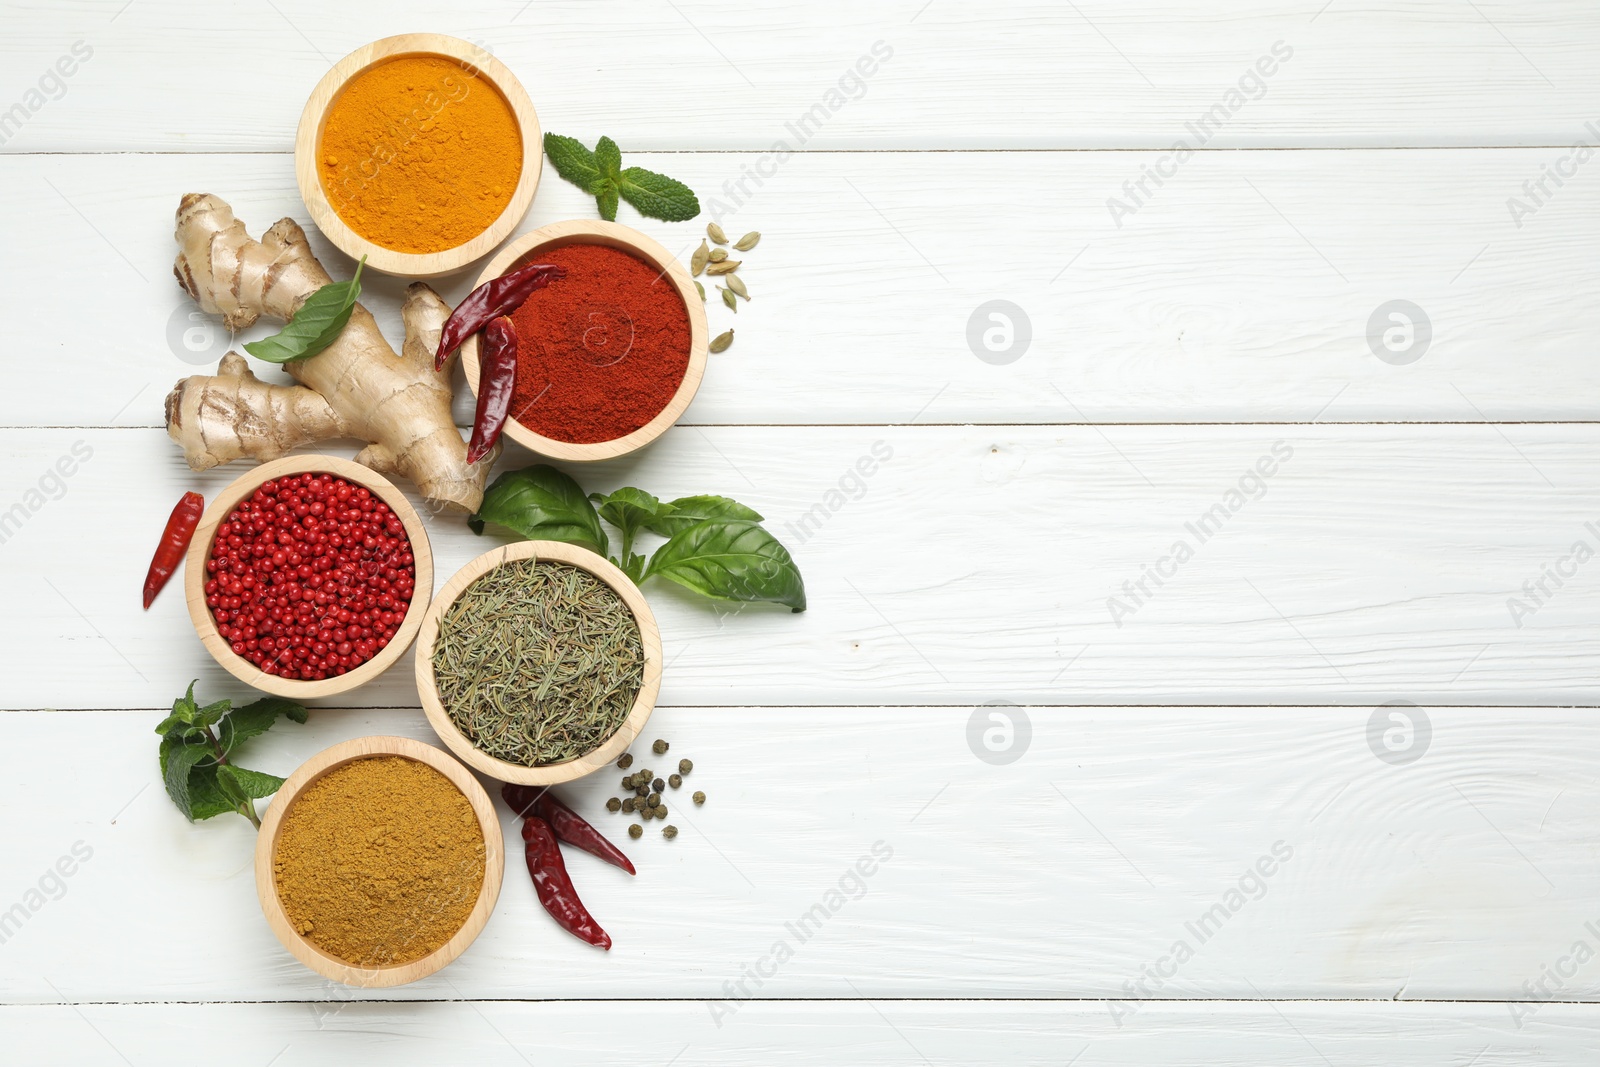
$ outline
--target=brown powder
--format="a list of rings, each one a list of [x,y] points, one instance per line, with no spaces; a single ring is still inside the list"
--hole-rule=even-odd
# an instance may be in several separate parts
[[[447,777],[425,764],[399,756],[374,756],[354,761],[327,773],[300,793],[285,817],[274,855],[275,886],[293,928],[324,951],[353,964],[370,967],[407,963],[434,952],[461,928],[481,892],[486,862],[483,832],[469,801]]]

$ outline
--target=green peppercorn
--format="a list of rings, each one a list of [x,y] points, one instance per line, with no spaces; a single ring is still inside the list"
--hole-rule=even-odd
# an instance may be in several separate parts
[[[643,821],[649,821],[654,815],[654,811],[642,805],[637,809]]]
[[[639,781],[647,783],[654,778],[654,772],[649,769],[644,769],[637,773]]]
[[[678,829],[673,825],[669,825],[663,828],[662,833],[663,837],[670,840],[675,838],[678,834]]]
[[[622,801],[618,798],[614,797],[607,800],[606,806],[608,811],[614,813],[618,812],[622,806]]]
[[[646,784],[641,784],[635,787],[635,792],[636,796],[642,798],[647,796],[649,792],[649,786]]]
[[[657,793],[663,792],[666,786],[664,781],[657,777],[652,783],[652,790]]]
[[[635,839],[641,838],[643,834],[643,827],[639,824],[633,824],[629,826],[628,831],[630,838]]]
[[[675,773],[670,775],[667,781],[671,788],[676,789],[680,787],[682,783],[682,778],[680,774]]]
[[[659,807],[660,803],[660,794],[656,792],[652,792],[647,796],[646,807],[653,808]]]
[[[702,791],[696,791],[693,795],[692,799],[697,806],[705,804],[706,794]]]
[[[665,754],[669,749],[669,743],[661,739],[656,739],[652,746],[652,751],[658,755]]]
[[[632,790],[635,786],[634,777],[630,775],[622,778],[621,782],[621,786],[624,791]]]
[[[654,810],[654,814],[656,818],[664,820],[668,815],[668,807],[664,804],[660,804]]]
[[[622,800],[619,805],[621,813],[629,814],[634,813],[636,806],[636,799],[630,796]]]
[[[633,764],[633,757],[631,753],[625,753],[618,758],[616,765],[619,769],[627,769]]]
[[[692,761],[686,758],[679,761],[678,769],[681,774],[687,775],[692,771],[693,767]]]

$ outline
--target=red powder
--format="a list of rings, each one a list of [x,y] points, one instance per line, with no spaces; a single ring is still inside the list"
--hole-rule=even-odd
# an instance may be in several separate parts
[[[618,439],[646,425],[667,406],[686,373],[690,344],[689,313],[669,276],[627,252],[596,244],[573,244],[538,254],[537,261],[565,267],[567,276],[536,292],[512,315],[519,341],[518,365],[510,416],[530,430],[549,438],[572,443],[597,443]]]

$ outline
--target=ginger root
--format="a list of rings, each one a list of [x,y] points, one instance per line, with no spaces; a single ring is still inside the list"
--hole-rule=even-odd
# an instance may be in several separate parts
[[[371,314],[357,303],[347,326],[331,346],[311,358],[284,365],[300,385],[272,385],[258,379],[238,352],[225,354],[215,376],[192,376],[179,381],[165,401],[168,435],[183,448],[189,466],[198,472],[242,457],[266,462],[299,447],[337,438],[356,438],[370,443],[354,458],[377,472],[408,477],[432,504],[472,512],[481,504],[485,478],[500,450],[498,445],[477,464],[467,464],[465,443],[451,416],[450,366],[434,371],[434,352],[450,308],[430,287],[417,282],[408,287],[402,312],[406,340],[399,356],[385,340]],[[290,218],[280,220],[255,242],[226,202],[210,194],[187,194],[178,208],[176,236],[180,251],[173,269],[181,285],[203,310],[220,315],[231,331],[243,330],[263,315],[286,321],[311,293],[332,280],[310,250],[303,230]]]

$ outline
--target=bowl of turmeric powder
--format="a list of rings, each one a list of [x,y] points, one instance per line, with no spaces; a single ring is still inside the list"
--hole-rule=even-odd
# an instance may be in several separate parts
[[[333,244],[352,258],[366,257],[367,268],[406,278],[432,278],[456,272],[486,255],[508,237],[527,212],[537,189],[543,158],[541,130],[532,103],[513,73],[480,45],[440,34],[402,34],[364,45],[334,65],[314,89],[302,113],[295,146],[296,181],[311,217]]]
[[[323,977],[360,987],[393,987],[428,977],[464,953],[484,927],[497,901],[504,873],[504,849],[499,820],[490,797],[470,771],[443,750],[406,737],[370,736],[337,744],[310,758],[283,783],[263,818],[254,859],[258,896],[270,929],[296,959]]]

